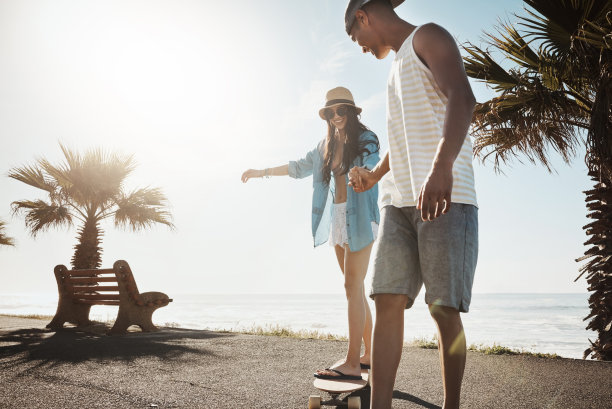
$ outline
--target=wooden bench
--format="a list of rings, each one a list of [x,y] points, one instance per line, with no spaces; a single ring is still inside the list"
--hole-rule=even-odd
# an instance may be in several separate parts
[[[66,321],[79,326],[90,325],[89,314],[92,305],[114,305],[119,306],[118,314],[114,324],[109,333],[114,334],[125,334],[130,325],[139,325],[143,332],[156,331],[157,327],[152,323],[152,314],[157,308],[165,306],[172,301],[166,294],[159,292],[153,292],[139,293],[138,289],[131,270],[126,261],[120,260],[115,262],[112,269],[69,270],[63,265],[56,266],[54,272],[58,286],[59,298],[57,311],[53,319],[46,327],[52,329],[61,329]]]

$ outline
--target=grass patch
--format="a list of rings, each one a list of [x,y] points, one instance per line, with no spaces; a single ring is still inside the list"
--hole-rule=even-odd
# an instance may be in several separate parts
[[[53,315],[30,314],[0,314],[0,316],[16,318],[41,319],[39,320],[49,320],[53,319]]]
[[[433,336],[432,339],[428,339],[424,337],[419,338],[415,338],[412,342],[408,343],[408,345],[424,349],[438,349],[438,341],[437,336]]]
[[[235,333],[264,336],[274,336],[291,338],[306,339],[325,340],[348,341],[347,337],[322,332],[315,330],[310,331],[306,330],[300,330],[296,331],[279,325],[268,325],[266,326],[255,326],[245,329],[235,329],[211,330],[220,333]],[[522,349],[515,349],[495,344],[491,346],[480,344],[471,344],[467,349],[472,352],[479,352],[488,355],[517,355],[553,359],[557,359],[562,358],[558,355],[553,353],[547,353],[533,352]],[[424,349],[438,349],[438,339],[436,334],[430,339],[423,337],[414,339],[406,345]],[[5,317],[24,318],[44,320],[50,320],[54,317],[51,315],[27,314],[0,314]],[[179,324],[175,322],[167,322],[162,325],[169,328],[180,328]],[[92,321],[93,324],[101,324],[112,325],[114,320],[107,320],[105,321]]]
[[[495,344],[491,346],[481,345],[477,345],[473,344],[468,347],[468,351],[480,352],[489,355],[513,355],[530,356],[534,357],[554,359],[561,358],[559,355],[552,353],[544,353],[534,352],[528,351],[524,349],[515,349]]]
[[[481,352],[488,355],[517,355],[521,354],[521,351],[514,349],[495,344],[491,346],[479,345],[475,345],[473,344],[468,347],[469,351]]]
[[[31,314],[0,314],[0,316],[5,317],[16,318],[35,319],[49,321],[55,317],[53,315]],[[107,325],[112,326],[114,323],[114,319],[99,320],[93,319],[89,321],[91,321],[91,325]],[[66,325],[72,325],[74,324],[66,323]]]
[[[295,331],[278,325],[269,325],[265,326],[253,326],[247,329],[229,330],[218,331],[227,333],[234,332],[244,334],[266,336],[272,336],[307,339],[328,340],[348,341],[347,337],[324,333],[314,330],[310,331],[304,330]]]
[[[516,355],[537,357],[541,358],[556,359],[561,358],[559,355],[552,353],[531,352],[524,349],[515,349],[496,344],[493,344],[492,346],[480,344],[472,344],[466,349],[469,351],[483,353],[487,355]],[[430,339],[424,337],[416,338],[411,342],[407,343],[407,345],[424,349],[438,349],[438,339],[436,334]]]

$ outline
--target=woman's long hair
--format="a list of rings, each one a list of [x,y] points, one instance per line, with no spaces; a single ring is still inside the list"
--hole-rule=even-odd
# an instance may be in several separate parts
[[[355,107],[348,105],[344,105],[347,109],[347,120],[345,128],[347,139],[344,148],[341,164],[337,170],[340,175],[346,174],[352,166],[354,160],[360,155],[368,155],[377,152],[380,148],[378,139],[375,134],[375,150],[371,151],[365,146],[372,143],[372,141],[360,141],[360,135],[364,132],[369,130],[365,125],[361,123],[357,114]],[[331,120],[327,120],[328,130],[324,152],[323,179],[327,185],[331,179],[332,164],[336,147],[338,143],[335,137],[336,127],[332,124]]]

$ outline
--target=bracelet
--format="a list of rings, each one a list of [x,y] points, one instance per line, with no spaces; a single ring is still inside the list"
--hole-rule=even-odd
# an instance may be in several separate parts
[[[270,177],[269,172],[269,168],[265,168],[264,172],[264,176],[262,177],[267,178],[269,178]]]

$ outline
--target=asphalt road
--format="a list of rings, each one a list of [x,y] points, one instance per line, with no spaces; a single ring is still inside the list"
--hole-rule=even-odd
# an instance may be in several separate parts
[[[47,321],[0,316],[0,408],[307,408],[308,395],[317,393],[312,384],[312,373],[318,368],[327,366],[344,356],[345,342],[258,336],[185,329],[166,328],[156,333],[135,333],[112,337],[89,332],[79,332],[73,329],[54,332],[43,329]],[[553,359],[524,356],[491,356],[476,352],[469,352],[462,393],[462,408],[587,408],[612,409],[612,363],[566,359]],[[441,408],[442,396],[438,351],[405,346],[395,387],[393,408]],[[363,408],[368,399],[368,390],[362,392]]]

